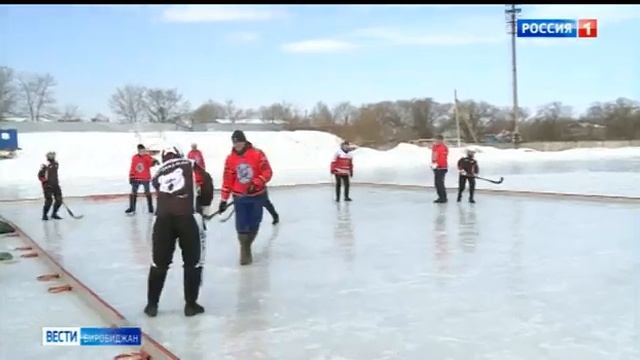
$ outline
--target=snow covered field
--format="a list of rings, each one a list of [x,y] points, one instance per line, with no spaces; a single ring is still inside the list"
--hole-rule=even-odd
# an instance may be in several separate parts
[[[205,157],[208,169],[212,174],[217,189],[220,185],[223,162],[231,147],[230,132],[186,132],[142,133],[140,139],[135,133],[48,132],[19,134],[19,143],[22,150],[17,158],[0,161],[0,200],[41,197],[41,190],[36,174],[46,152],[52,150],[58,153],[62,191],[65,196],[114,193],[125,193],[129,191],[128,174],[131,156],[135,153],[135,146],[141,141],[147,145],[165,143],[178,145],[186,153],[192,142],[197,142]],[[501,186],[479,181],[478,188],[514,190],[549,191],[576,193],[636,196],[640,194],[636,187],[640,180],[640,148],[598,149],[579,149],[556,152],[539,152],[527,149],[509,150],[475,146],[482,176],[494,178],[504,176],[506,181]],[[275,172],[271,186],[284,185],[330,183],[329,163],[341,140],[337,137],[327,133],[311,131],[247,132],[249,140],[266,151]],[[392,150],[381,151],[362,147],[354,152],[355,182],[409,185],[433,185],[433,174],[429,167],[430,149],[402,143]],[[450,169],[446,180],[449,187],[457,187],[456,163],[465,150],[451,147],[449,158]]]

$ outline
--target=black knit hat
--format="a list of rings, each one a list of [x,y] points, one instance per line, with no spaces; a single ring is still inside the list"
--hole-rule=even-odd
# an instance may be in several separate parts
[[[232,135],[231,138],[234,143],[237,142],[247,142],[247,140],[245,134],[240,130],[235,130]]]
[[[138,150],[142,150],[145,149],[145,146],[142,144],[138,144],[137,147]]]

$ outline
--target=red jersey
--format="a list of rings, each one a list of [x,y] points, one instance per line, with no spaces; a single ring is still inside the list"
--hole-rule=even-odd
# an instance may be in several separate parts
[[[256,196],[264,193],[266,189],[266,183],[271,180],[272,174],[272,170],[265,154],[260,150],[253,147],[251,143],[247,143],[245,150],[239,153],[233,150],[226,158],[223,176],[223,185],[221,191],[221,200],[226,202],[231,193],[242,196]],[[248,193],[251,184],[254,188],[253,193]]]
[[[205,163],[204,158],[200,150],[192,150],[188,153],[187,157],[192,160],[203,169],[207,169],[205,167]],[[203,181],[203,178],[201,173],[197,171],[195,171],[195,167],[194,166],[194,171],[196,183],[198,185],[202,185]]]
[[[141,155],[137,154],[132,157],[130,170],[129,174],[129,178],[140,181],[151,181],[151,176],[150,169],[157,161],[147,154]]]
[[[341,149],[339,149],[335,155],[331,164],[330,170],[332,174],[341,175],[353,175],[353,163],[351,154]]]
[[[448,155],[448,147],[443,143],[441,144],[434,144],[432,147],[432,163],[436,163],[438,169],[447,169],[448,167],[447,159]]]

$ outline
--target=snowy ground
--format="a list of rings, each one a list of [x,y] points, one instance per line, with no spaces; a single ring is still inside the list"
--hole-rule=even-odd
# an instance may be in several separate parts
[[[183,359],[510,359],[640,359],[640,227],[637,203],[608,203],[480,194],[477,204],[462,203],[432,204],[433,191],[360,186],[353,188],[354,202],[336,204],[332,199],[333,190],[327,186],[270,190],[270,196],[281,214],[282,223],[274,228],[267,213],[254,248],[254,264],[248,268],[237,265],[238,246],[231,222],[209,224],[207,259],[201,298],[206,314],[188,319],[182,315],[182,270],[178,250],[161,300],[159,317],[148,320],[143,313],[153,217],[147,214],[124,217],[125,200],[95,201],[72,199],[67,203],[85,219],[40,222],[40,202],[2,204],[2,214],[22,227],[66,267],[128,318]],[[21,358],[39,344],[35,341],[11,349],[10,358]],[[25,306],[52,306],[27,298]]]
[[[163,143],[176,144],[186,152],[192,142],[197,142],[205,157],[208,169],[212,174],[216,188],[220,187],[224,160],[230,149],[230,132],[183,132],[143,133],[140,138],[134,133],[96,133],[48,132],[19,134],[19,143],[22,149],[17,158],[0,161],[0,200],[42,197],[41,190],[36,175],[47,151],[54,150],[58,153],[62,189],[65,196],[113,193],[125,193],[129,191],[128,176],[131,156],[135,153],[135,146],[141,141],[151,146]],[[482,175],[492,178],[506,177],[501,186],[479,181],[478,188],[513,190],[548,191],[594,194],[638,196],[637,185],[640,181],[640,148],[600,149],[580,149],[557,152],[539,152],[525,149],[513,150],[501,150],[489,147],[476,147]],[[249,140],[266,151],[275,172],[271,186],[283,185],[328,183],[332,181],[329,171],[329,164],[341,140],[331,134],[311,131],[247,132]],[[355,182],[412,185],[433,185],[433,174],[429,167],[431,150],[412,145],[402,144],[391,150],[382,152],[362,147],[354,152]],[[457,187],[456,161],[463,155],[463,149],[452,148],[449,157],[450,171],[446,179],[448,187]]]

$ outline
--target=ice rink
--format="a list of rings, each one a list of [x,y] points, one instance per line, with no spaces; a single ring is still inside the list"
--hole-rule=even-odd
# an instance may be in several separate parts
[[[206,313],[189,319],[183,316],[181,253],[177,249],[161,300],[158,317],[149,320],[142,311],[146,301],[146,280],[150,258],[150,240],[153,216],[144,212],[140,201],[136,217],[125,217],[126,200],[67,200],[68,206],[86,217],[76,221],[63,212],[64,220],[41,222],[41,202],[0,203],[0,214],[17,224],[65,267],[130,320],[182,359],[559,359],[640,359],[640,203],[547,198],[477,193],[475,204],[455,202],[455,190],[449,190],[449,204],[432,204],[435,190],[357,185],[352,189],[353,203],[335,203],[330,185],[270,189],[270,196],[281,216],[281,224],[273,226],[267,212],[254,247],[254,264],[240,268],[233,220],[222,224],[215,219],[208,223],[206,265],[200,299]],[[10,358],[26,358],[33,348],[40,347],[38,354],[46,355],[48,350],[36,341],[11,348]],[[53,306],[25,296],[25,307]],[[70,325],[53,323],[43,318],[38,326]]]

